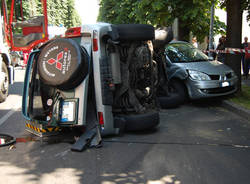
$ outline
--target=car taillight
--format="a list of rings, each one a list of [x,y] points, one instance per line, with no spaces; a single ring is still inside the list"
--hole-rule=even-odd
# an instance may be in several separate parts
[[[68,28],[70,29],[66,30],[65,35],[66,38],[79,37],[81,36],[81,27],[75,27],[73,28]]]
[[[98,51],[98,34],[96,30],[94,30],[93,33],[93,50],[94,52]]]
[[[99,125],[100,124],[102,126],[104,126],[104,121],[103,112],[98,112]]]

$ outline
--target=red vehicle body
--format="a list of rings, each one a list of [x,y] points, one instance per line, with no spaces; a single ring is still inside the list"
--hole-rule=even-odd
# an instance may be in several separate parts
[[[40,12],[33,12],[28,15],[24,15],[23,5],[33,2],[29,0],[11,0],[10,10],[8,10],[6,0],[1,0],[2,12],[3,19],[4,24],[3,29],[4,27],[4,39],[11,52],[17,52],[21,51],[24,55],[31,52],[34,48],[47,41],[48,41],[48,29],[47,6],[47,0],[40,0],[41,5],[40,7]],[[26,63],[24,59],[28,57],[22,57],[24,60],[24,64]]]

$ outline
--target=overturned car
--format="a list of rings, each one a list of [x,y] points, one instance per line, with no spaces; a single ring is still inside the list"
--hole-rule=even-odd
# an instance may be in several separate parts
[[[65,37],[49,41],[37,50],[30,54],[26,70],[24,85],[22,110],[23,114],[26,119],[26,125],[30,131],[37,134],[46,132],[49,128],[62,127],[75,127],[82,126],[86,128],[86,135],[92,138],[95,135],[100,135],[97,144],[101,141],[101,136],[117,134],[122,131],[135,131],[149,129],[156,127],[159,123],[159,115],[157,110],[156,95],[157,76],[156,65],[153,61],[151,52],[148,44],[148,40],[154,40],[154,29],[151,25],[134,24],[114,25],[106,23],[99,23],[92,25],[85,25],[80,28],[73,28],[68,30]]]

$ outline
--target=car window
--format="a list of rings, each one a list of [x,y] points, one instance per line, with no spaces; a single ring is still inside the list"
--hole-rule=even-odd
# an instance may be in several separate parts
[[[207,56],[201,51],[190,44],[186,43],[170,43],[172,44],[168,44],[165,49],[165,53],[171,61],[171,62],[175,63],[182,62],[194,62],[207,61],[209,60]]]

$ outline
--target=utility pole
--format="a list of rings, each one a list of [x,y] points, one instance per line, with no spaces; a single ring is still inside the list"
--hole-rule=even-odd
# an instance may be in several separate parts
[[[211,8],[211,14],[210,23],[209,38],[209,50],[214,49],[216,48],[213,48],[213,34],[214,20],[214,3],[213,1]],[[212,52],[209,51],[208,56],[211,57],[212,57]]]

